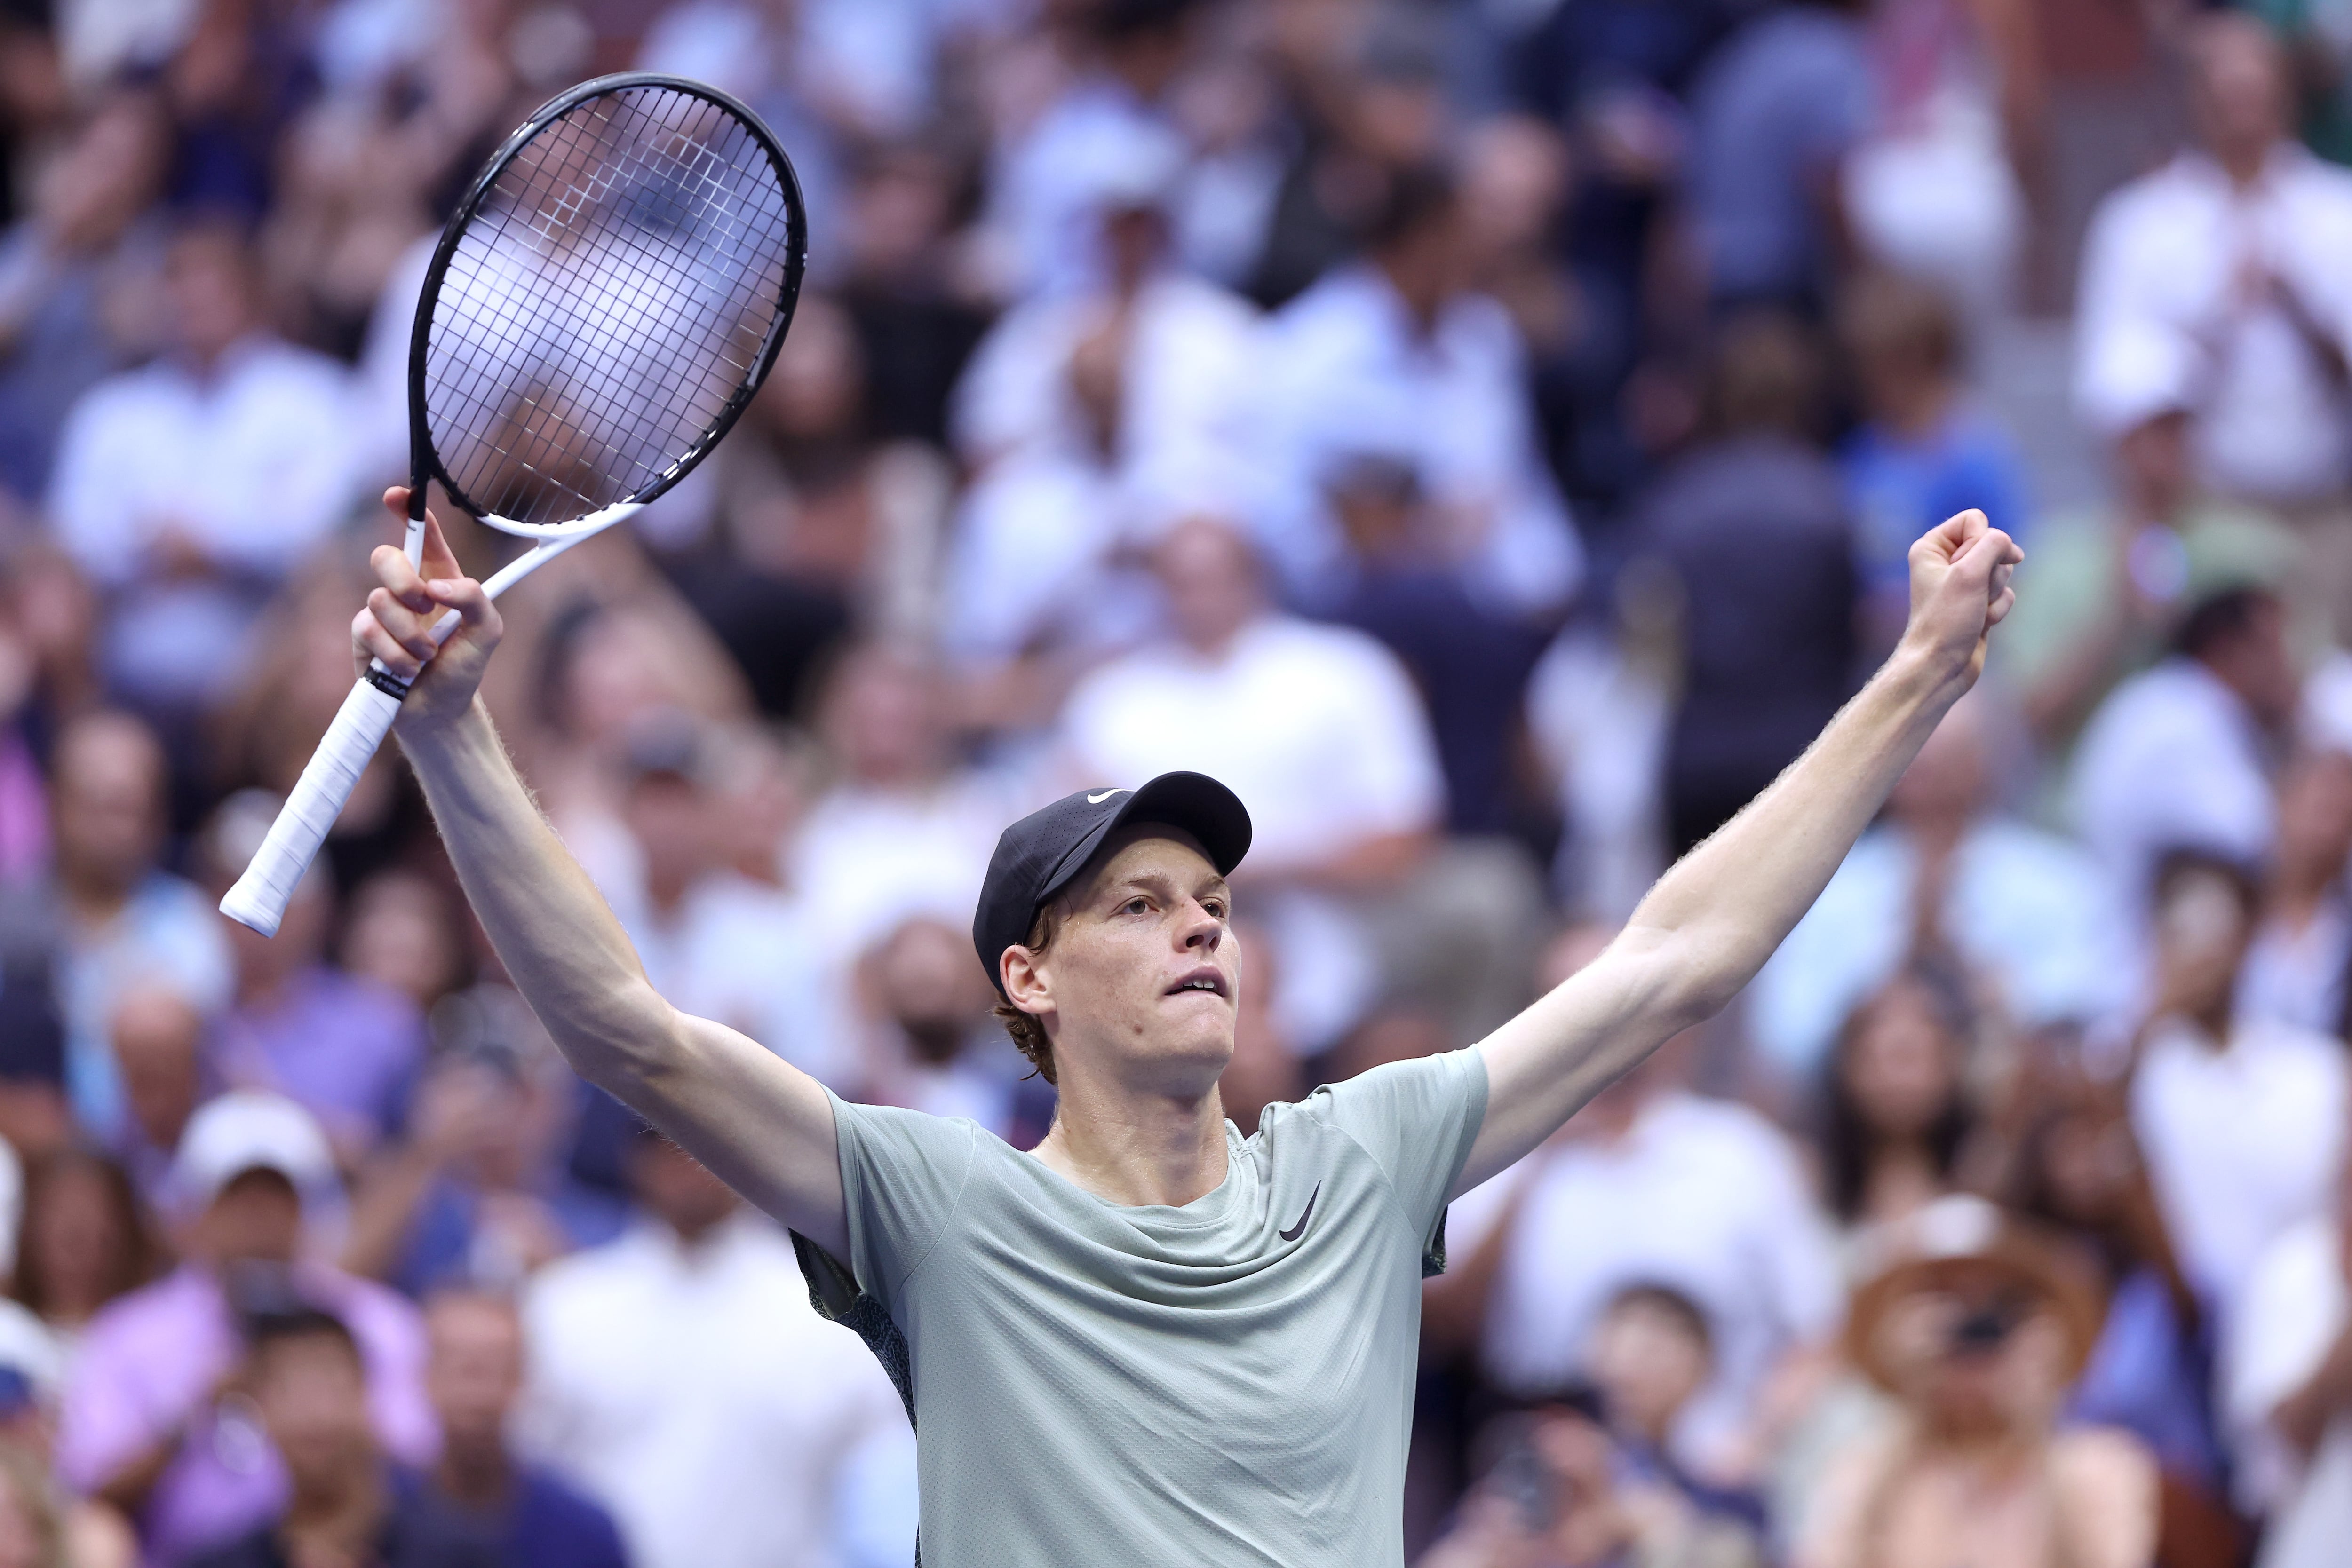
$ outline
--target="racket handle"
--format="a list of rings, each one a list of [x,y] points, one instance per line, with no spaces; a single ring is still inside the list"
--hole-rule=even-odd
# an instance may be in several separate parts
[[[297,887],[373,757],[380,747],[399,710],[401,700],[362,678],[355,684],[245,872],[219,904],[222,913],[268,937],[275,933]]]

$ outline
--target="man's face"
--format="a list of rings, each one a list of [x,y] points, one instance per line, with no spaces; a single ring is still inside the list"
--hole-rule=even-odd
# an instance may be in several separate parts
[[[339,1336],[324,1332],[290,1336],[269,1343],[257,1352],[253,1368],[252,1395],[268,1435],[286,1463],[297,1491],[324,1490],[356,1462],[365,1462],[373,1449],[363,1371],[354,1349]]]
[[[430,1355],[426,1390],[447,1443],[478,1449],[502,1445],[506,1420],[522,1385],[523,1363],[521,1330],[511,1306],[485,1297],[454,1294],[435,1301],[427,1314]]]
[[[656,773],[635,781],[630,788],[624,807],[625,821],[643,855],[648,882],[654,885],[684,887],[697,881],[709,868],[712,856],[712,836],[709,799],[698,784],[671,773]]]
[[[2259,21],[2231,16],[2201,28],[2192,48],[2192,102],[2200,136],[2210,152],[2225,162],[2256,160],[2285,136],[2288,98],[2284,58],[2275,41]]]
[[[929,667],[885,650],[868,650],[852,656],[853,661],[838,676],[826,706],[825,737],[839,755],[845,771],[859,783],[888,788],[925,777],[935,766],[943,746],[943,719],[937,680]]]
[[[131,721],[99,720],[70,732],[57,760],[52,802],[60,865],[68,878],[126,892],[148,871],[163,833],[163,763],[152,740]]]
[[[2122,434],[2116,440],[2116,459],[2126,495],[2145,515],[2137,520],[2145,522],[2169,521],[2181,508],[2193,486],[2187,411],[2175,409],[2150,417]]]
[[[175,1147],[198,1097],[198,1056],[203,1029],[203,1016],[180,995],[159,988],[131,991],[118,1005],[110,1019],[110,1040],[117,1061],[129,1109],[142,1134],[154,1146],[166,1150]]]
[[[215,1267],[251,1262],[283,1264],[293,1262],[300,1239],[301,1204],[293,1184],[278,1171],[258,1168],[239,1175],[222,1188],[200,1219],[196,1250]]]
[[[1678,1412],[1703,1387],[1711,1372],[1711,1349],[1677,1315],[1655,1302],[1636,1298],[1613,1303],[1597,1325],[1587,1354],[1592,1375],[1603,1390],[1612,1414],[1652,1439],[1663,1439]]]
[[[2244,701],[2261,723],[2278,729],[2292,722],[2300,695],[2300,683],[2287,643],[2284,607],[2267,599],[2256,607],[2247,626],[2241,634],[2224,640],[2203,654],[2203,663]]]
[[[1069,895],[1060,929],[1043,955],[1025,960],[1054,1038],[1057,1073],[1065,1082],[1094,1070],[1176,1093],[1197,1093],[1215,1082],[1233,1055],[1241,954],[1230,930],[1230,893],[1223,879],[1191,835],[1160,824],[1138,824],[1112,837],[1082,887]]]
[[[1263,604],[1256,564],[1246,542],[1231,527],[1211,519],[1196,519],[1178,525],[1156,549],[1151,560],[1167,598],[1171,619],[1178,634],[1196,650],[1216,652],[1261,612]]]
[[[198,360],[209,362],[257,325],[253,279],[244,247],[231,234],[200,230],[175,240],[166,259],[163,283],[180,347]]]
[[[2220,874],[2200,872],[2179,876],[2168,886],[2155,911],[2154,929],[2160,991],[2177,1006],[2199,1014],[2218,1010],[2234,991],[2238,975],[2252,931],[2238,893]]]
[[[986,1011],[987,989],[965,936],[940,920],[919,915],[901,925],[874,956],[870,977],[883,1013],[899,1025],[916,1059],[938,1065],[952,1061]]]

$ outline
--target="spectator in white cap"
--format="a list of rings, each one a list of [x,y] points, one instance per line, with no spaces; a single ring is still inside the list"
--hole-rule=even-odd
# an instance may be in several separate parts
[[[2112,503],[2058,516],[2037,537],[2028,579],[2032,592],[2009,624],[1995,661],[2022,695],[2037,739],[2059,748],[2071,743],[2093,709],[2123,679],[2161,658],[2167,631],[2191,604],[2221,590],[2247,585],[2285,590],[2302,562],[2294,533],[2261,506],[2215,497],[2198,479],[2190,446],[2194,369],[2178,345],[2148,338],[2110,345],[2084,375],[2096,394],[2088,423],[2110,443],[2116,497]]]
[[[428,1458],[436,1437],[423,1387],[424,1334],[415,1309],[391,1291],[337,1270],[320,1255],[338,1221],[341,1197],[331,1148],[318,1123],[295,1102],[273,1093],[237,1091],[211,1101],[190,1120],[173,1165],[184,1264],[170,1276],[113,1302],[89,1324],[66,1392],[59,1433],[58,1469],[70,1486],[116,1505],[138,1522],[152,1568],[169,1568],[270,1520],[286,1500],[286,1475],[245,1402],[230,1396],[247,1353],[246,1326],[259,1316],[305,1305],[331,1312],[351,1328],[366,1364],[371,1416],[387,1452],[408,1463]]]

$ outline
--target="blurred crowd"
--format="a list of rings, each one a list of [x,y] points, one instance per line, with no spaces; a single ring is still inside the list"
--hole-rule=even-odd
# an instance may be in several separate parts
[[[667,992],[857,1098],[962,1116],[1026,1147],[1054,1107],[997,1026],[965,930],[1000,827],[1066,790],[1195,767],[1234,786],[1257,824],[1236,888],[1249,977],[1224,1103],[1235,1121],[1378,1063],[1468,1044],[1605,944],[1655,873],[1773,779],[1894,644],[1911,538],[1973,506],[2029,552],[1990,665],[1759,981],[1452,1211],[1450,1273],[1430,1284],[1405,1535],[1427,1568],[2326,1568],[2352,1526],[2352,5],[2341,0],[0,0],[0,1568],[901,1568],[914,1554],[914,1443],[879,1367],[812,1309],[790,1238],[569,1071],[482,940],[397,757],[372,768],[273,941],[215,914],[351,683],[348,628],[406,460],[404,359],[428,250],[471,171],[536,102],[595,71],[641,67],[704,78],[757,107],[793,153],[812,209],[810,284],[773,375],[719,454],[639,519],[568,555],[513,598],[488,696],[523,771]],[[485,572],[512,545],[445,511],[461,558]]]

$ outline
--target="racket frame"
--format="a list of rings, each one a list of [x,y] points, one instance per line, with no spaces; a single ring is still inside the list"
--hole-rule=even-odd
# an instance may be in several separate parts
[[[657,72],[633,71],[605,75],[569,88],[541,106],[497,149],[462,196],[430,258],[412,327],[407,384],[412,465],[411,534],[421,551],[425,480],[437,480],[454,503],[486,526],[519,537],[549,538],[584,534],[620,519],[605,516],[619,505],[651,503],[700,462],[735,423],[770,371],[794,312],[805,269],[807,241],[805,207],[801,187],[789,157],[761,120],[740,99],[707,84]],[[739,121],[765,155],[784,190],[787,228],[784,271],[777,311],[751,364],[698,442],[619,504],[564,523],[530,524],[499,517],[477,504],[451,476],[433,444],[426,401],[426,364],[435,304],[461,238],[500,175],[547,126],[589,99],[635,89],[669,91],[711,103]]]
[[[609,74],[567,88],[536,110],[492,152],[449,218],[429,260],[412,327],[407,382],[412,480],[403,550],[421,570],[429,481],[437,480],[454,503],[488,528],[538,543],[483,580],[487,595],[494,599],[547,561],[639,511],[680,481],[729,434],[772,369],[795,310],[806,266],[807,229],[803,193],[789,157],[762,120],[740,99],[706,84],[662,73],[635,71]],[[638,89],[667,91],[709,102],[732,118],[761,149],[783,190],[786,223],[784,269],[776,310],[751,365],[698,440],[639,489],[617,502],[562,523],[530,524],[478,507],[449,474],[433,443],[426,403],[426,358],[440,287],[462,237],[498,179],[541,131],[588,99]],[[373,660],[322,739],[263,844],[220,904],[223,913],[267,936],[274,935],[293,893],[368,762],[387,733],[411,685]],[[460,620],[449,611],[431,629],[436,644],[446,642]]]

